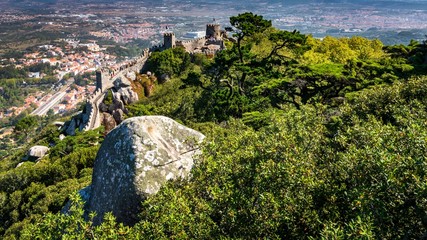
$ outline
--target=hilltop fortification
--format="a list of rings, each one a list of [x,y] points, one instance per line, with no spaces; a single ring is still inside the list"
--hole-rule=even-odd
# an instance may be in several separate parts
[[[165,49],[174,48],[176,45],[176,38],[174,33],[172,32],[168,33],[164,33],[164,47]]]
[[[164,44],[160,46],[155,46],[149,49],[145,49],[141,55],[131,61],[128,61],[117,67],[104,67],[96,71],[96,91],[88,99],[83,112],[66,124],[63,128],[68,135],[74,135],[75,129],[84,130],[90,130],[100,127],[103,118],[101,113],[102,103],[106,96],[109,90],[113,88],[117,82],[122,83],[127,79],[129,75],[140,72],[149,57],[151,52],[156,51],[161,51],[172,48],[179,47],[183,47],[189,54],[200,53],[212,56],[225,48],[223,38],[226,37],[225,31],[222,31],[219,24],[206,24],[206,36],[200,38],[188,40],[177,40],[173,32],[164,33]],[[115,105],[120,105],[119,109],[124,110],[122,104],[128,100],[120,99],[123,95],[126,99],[136,99],[135,94],[130,89],[122,90],[120,94],[114,94],[114,100],[118,103]],[[123,115],[123,111],[118,113],[114,110],[113,115]]]
[[[225,47],[223,39],[225,35],[225,31],[221,31],[220,24],[206,24],[206,33],[204,37],[188,40],[176,40],[175,34],[173,32],[169,32],[164,34],[164,44],[161,48],[166,49],[177,47],[182,47],[188,52],[192,54],[195,53],[203,53],[209,55],[213,55],[217,52],[224,49]]]
[[[129,62],[124,62],[121,66],[113,68],[103,68],[99,69],[96,73],[96,90],[100,89],[104,91],[112,87],[115,80],[122,77],[126,76],[129,72],[139,72],[142,68],[147,60],[152,50],[147,48],[143,52],[139,57]]]
[[[101,126],[102,116],[100,107],[108,92],[108,91],[114,87],[116,83],[121,83],[127,81],[129,75],[134,75],[135,72],[139,73],[143,67],[149,56],[152,49],[144,49],[143,53],[138,57],[130,61],[125,62],[121,65],[117,67],[101,68],[96,71],[96,90],[87,100],[86,104],[82,113],[78,115],[64,125],[64,130],[67,135],[75,135],[75,129],[79,129],[81,131],[94,129]],[[118,94],[125,96],[128,102],[129,97],[133,99],[137,98],[136,94],[128,93],[132,90],[127,89]],[[116,97],[119,103],[121,102],[120,97]]]
[[[214,38],[216,40],[222,40],[221,29],[219,24],[207,24],[206,29],[206,37],[209,38]]]

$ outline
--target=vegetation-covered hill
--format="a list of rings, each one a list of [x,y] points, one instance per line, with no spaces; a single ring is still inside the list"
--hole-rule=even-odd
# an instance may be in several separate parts
[[[152,95],[131,106],[129,116],[156,114],[169,116],[204,133],[208,138],[190,179],[169,182],[158,194],[144,202],[139,222],[134,226],[126,226],[116,223],[112,215],[107,215],[102,225],[94,226],[83,218],[82,202],[76,194],[70,195],[73,202],[69,215],[58,213],[70,194],[90,183],[91,167],[102,136],[97,131],[83,132],[59,142],[55,128],[45,128],[32,142],[54,145],[49,154],[38,163],[27,162],[18,168],[14,168],[21,160],[25,148],[0,162],[0,220],[5,238],[42,239],[74,238],[166,239],[273,238],[296,239],[420,239],[427,238],[427,108],[426,44],[413,42],[407,46],[383,46],[380,41],[361,38],[338,39],[330,37],[320,40],[294,32],[281,31],[271,27],[271,22],[250,13],[245,13],[229,19],[236,32],[236,41],[227,43],[228,48],[212,59],[199,55],[190,56],[179,48],[153,53],[146,68],[157,75],[165,73],[174,77],[168,82],[156,85]]]

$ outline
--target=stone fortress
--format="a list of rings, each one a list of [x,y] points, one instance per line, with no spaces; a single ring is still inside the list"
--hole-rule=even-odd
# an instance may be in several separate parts
[[[161,48],[166,49],[177,47],[182,47],[191,54],[198,53],[203,53],[207,55],[214,55],[218,51],[222,51],[225,47],[223,39],[226,38],[226,31],[221,31],[220,24],[207,24],[206,29],[206,36],[204,37],[194,39],[190,40],[176,40],[175,34],[172,32],[164,34],[164,44]]]
[[[225,31],[222,31],[219,24],[206,24],[206,36],[204,37],[188,40],[176,40],[175,34],[173,32],[163,33],[164,41],[163,45],[153,47],[144,49],[142,55],[130,62],[126,62],[118,68],[113,69],[109,68],[101,68],[96,73],[96,90],[100,89],[104,91],[112,87],[115,80],[124,76],[130,72],[140,72],[151,53],[155,51],[161,51],[172,48],[179,47],[183,47],[189,54],[202,53],[208,55],[213,55],[217,52],[225,49],[225,47],[223,39],[227,37]]]
[[[179,47],[183,47],[188,53],[193,54],[199,53],[213,56],[219,51],[225,49],[224,40],[227,36],[226,31],[222,31],[219,24],[206,24],[206,36],[204,37],[188,40],[177,40],[173,32],[164,33],[164,41],[163,45],[146,48],[140,56],[130,61],[123,63],[120,67],[114,68],[109,68],[105,67],[101,68],[96,71],[96,89],[92,96],[88,98],[83,112],[73,119],[68,124],[64,125],[64,131],[69,135],[73,135],[76,129],[83,131],[91,130],[101,126],[102,118],[100,108],[102,102],[110,89],[115,88],[116,91],[120,91],[120,94],[112,94],[117,102],[130,102],[137,101],[138,96],[130,89],[130,85],[128,80],[130,75],[135,75],[135,72],[140,73],[151,53],[155,51],[161,51],[172,48]],[[124,115],[122,110],[118,115]],[[126,90],[119,89],[124,86]]]

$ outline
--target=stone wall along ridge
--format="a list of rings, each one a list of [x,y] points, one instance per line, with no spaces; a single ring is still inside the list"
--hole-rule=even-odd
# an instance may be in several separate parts
[[[146,48],[141,55],[137,57],[132,60],[125,62],[116,68],[107,68],[105,67],[98,70],[100,74],[97,74],[97,88],[92,96],[89,97],[87,101],[88,103],[86,109],[89,119],[84,128],[85,131],[97,128],[101,125],[100,118],[99,104],[102,102],[107,91],[114,86],[114,82],[117,78],[126,76],[127,73],[132,72],[139,72],[149,57],[154,48]]]
[[[100,115],[98,106],[102,101],[104,98],[104,93],[101,89],[97,89],[93,95],[88,99],[89,107],[85,109],[87,109],[89,117],[89,119],[87,123],[84,128],[85,131],[89,130],[94,129],[100,126],[100,122],[99,115]]]

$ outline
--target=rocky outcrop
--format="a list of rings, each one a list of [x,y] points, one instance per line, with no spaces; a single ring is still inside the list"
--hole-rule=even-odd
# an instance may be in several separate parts
[[[27,153],[27,159],[30,160],[37,160],[45,156],[49,150],[49,148],[45,146],[34,146],[30,148]]]
[[[96,211],[97,215],[94,222],[99,224],[106,212],[113,212],[119,222],[127,224],[134,224],[137,220],[137,215],[140,210],[140,203],[150,195],[156,193],[167,180],[188,176],[193,164],[193,157],[199,153],[198,144],[204,139],[204,135],[192,129],[186,127],[169,118],[161,116],[146,116],[127,119],[107,135],[99,150],[94,165],[90,197],[87,212]]]
[[[170,76],[167,74],[165,73],[161,75],[158,80],[159,80],[159,83],[164,83],[170,80]]]
[[[72,117],[69,121],[65,122],[61,128],[62,132],[66,135],[75,135],[76,133],[76,129],[80,130],[78,131],[83,131],[89,121],[90,115],[91,117],[92,106],[88,103],[87,103],[84,109],[84,111],[77,114]]]
[[[109,132],[116,127],[116,122],[112,115],[104,112],[103,114],[102,112],[102,124],[104,127],[106,132]]]
[[[120,88],[117,93],[120,95],[120,99],[122,100],[125,105],[128,105],[135,102],[139,100],[138,97],[137,93],[136,93],[129,87],[125,88]]]
[[[113,100],[112,104],[108,105],[107,110],[109,113],[113,113],[115,110],[119,109],[124,110],[125,108],[125,106],[123,102],[120,97],[120,94],[116,93],[113,93]]]
[[[150,55],[150,49],[144,49],[143,54],[134,60],[125,62],[119,69],[111,69],[103,68],[96,72],[97,84],[97,89],[88,99],[82,114],[76,116],[70,121],[66,123],[62,129],[65,134],[70,135],[75,135],[76,128],[81,131],[94,129],[99,127],[102,122],[102,117],[103,113],[107,112],[112,115],[119,116],[116,112],[119,108],[124,113],[128,113],[124,106],[135,102],[139,100],[138,94],[132,89],[132,82],[137,80],[137,75],[143,67],[145,63]],[[106,93],[111,90],[115,95],[115,102],[113,102],[113,106],[104,104],[101,102],[104,100]],[[120,121],[115,123],[117,124],[121,122]],[[122,119],[123,115],[119,118]]]
[[[75,131],[78,126],[77,123],[77,118],[80,116],[78,115],[74,117],[63,126],[64,132],[67,135],[75,135]]]
[[[131,82],[125,77],[120,77],[116,79],[113,84],[114,86],[114,88],[119,89],[124,87],[128,87],[131,86]]]
[[[89,100],[84,109],[85,110],[75,116],[62,127],[63,131],[66,135],[75,135],[76,128],[81,131],[96,128],[104,124],[107,133],[123,121],[125,116],[128,112],[125,106],[138,101],[138,94],[133,91],[131,87],[119,87],[118,89],[114,88],[109,89],[112,93],[112,100],[108,105],[104,102],[106,94],[97,91],[95,95]],[[112,124],[111,120],[116,121]],[[97,101],[93,100],[95,96]],[[109,126],[105,126],[108,122]],[[111,115],[109,117],[105,114]],[[110,127],[114,125],[114,127]]]
[[[133,72],[128,72],[126,75],[126,77],[132,81],[135,81],[137,77],[135,72],[131,71]]]
[[[124,118],[124,114],[123,110],[119,109],[116,109],[118,110],[113,111],[113,117],[117,124],[121,124],[119,123],[123,122]]]
[[[108,110],[108,106],[104,103],[102,102],[101,104],[100,102],[99,109],[101,112],[107,112]]]
[[[65,123],[60,121],[56,121],[52,123],[54,125],[59,128],[62,128],[63,127]]]

